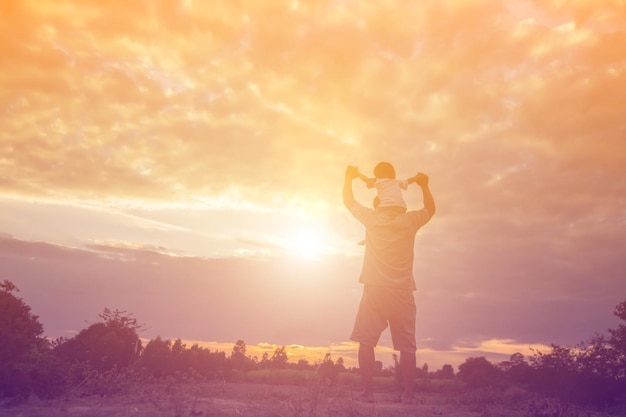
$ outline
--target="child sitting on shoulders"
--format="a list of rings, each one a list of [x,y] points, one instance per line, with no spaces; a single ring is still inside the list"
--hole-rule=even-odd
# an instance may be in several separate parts
[[[402,194],[402,189],[406,190],[411,182],[415,182],[415,177],[402,180],[396,179],[395,169],[389,162],[379,162],[374,169],[374,178],[370,178],[359,172],[358,177],[365,182],[368,188],[377,188],[378,206],[374,208],[378,211],[382,209],[395,211],[399,213],[403,213],[407,211],[407,206]]]

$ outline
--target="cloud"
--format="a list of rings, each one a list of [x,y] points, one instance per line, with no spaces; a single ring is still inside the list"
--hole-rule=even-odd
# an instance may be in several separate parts
[[[620,136],[625,128],[618,109],[624,72],[619,54],[614,54],[616,37],[623,37],[619,6],[607,1],[597,11],[578,4],[566,8],[521,1],[516,7],[497,2],[423,4],[394,8],[381,1],[355,8],[333,3],[290,6],[281,2],[261,7],[252,3],[212,5],[176,3],[101,6],[95,3],[78,7],[70,0],[54,6],[25,3],[11,6],[12,23],[8,29],[21,35],[2,42],[10,58],[2,82],[8,96],[2,155],[4,173],[13,172],[14,185],[5,182],[5,190],[38,195],[73,195],[101,200],[107,196],[186,200],[191,195],[224,195],[236,184],[249,200],[327,199],[328,192],[342,166],[354,162],[371,165],[378,159],[396,160],[403,169],[430,159],[429,145],[419,142],[423,136],[443,150],[490,152],[507,164],[522,149],[542,158],[541,149],[559,150],[549,155],[559,166],[607,164],[611,174],[622,173]],[[447,158],[426,165],[442,177],[454,161]],[[476,163],[473,159],[456,166],[462,174],[469,174]],[[590,137],[602,140],[605,146],[589,146]],[[409,149],[410,158],[398,156]],[[490,140],[491,135],[509,139]]]
[[[381,159],[393,162],[400,177],[428,172],[438,208],[436,218],[417,236],[416,267],[424,347],[451,350],[462,341],[575,342],[610,325],[610,311],[625,291],[623,257],[626,204],[623,92],[626,85],[626,68],[620,47],[626,38],[624,5],[619,2],[454,1],[399,4],[395,2],[168,2],[132,1],[109,4],[60,0],[7,2],[3,21],[0,120],[0,192],[1,232],[26,241],[41,241],[40,246],[14,242],[3,248],[35,277],[53,257],[80,259],[78,270],[91,277],[86,261],[105,268],[88,288],[64,265],[54,279],[70,274],[71,294],[97,294],[132,304],[133,300],[106,289],[108,273],[129,277],[123,290],[156,292],[145,276],[154,275],[161,286],[186,271],[198,286],[202,275],[223,277],[229,284],[204,299],[198,293],[177,295],[194,300],[180,307],[186,316],[221,317],[228,309],[219,292],[243,286],[273,300],[289,288],[297,295],[310,287],[290,288],[286,276],[302,276],[305,283],[316,273],[342,278],[357,277],[361,228],[340,206],[344,166],[355,163],[366,173]],[[258,314],[252,319],[265,334],[251,333],[250,343],[279,339],[291,344],[290,334],[302,328],[315,335],[323,324],[335,329],[329,308],[307,303],[288,307],[309,318],[315,310],[320,317],[304,324],[292,319],[273,327],[265,325],[281,318],[265,301],[244,290],[242,298]],[[294,259],[281,250],[294,242],[292,232],[307,227],[328,232],[328,252],[335,269],[294,271]],[[351,318],[338,294],[315,293]],[[132,270],[140,259],[158,260],[165,270]],[[243,278],[261,271],[274,287],[252,285]],[[225,339],[241,338],[225,324],[211,322]],[[356,198],[368,204],[374,195],[355,182]],[[174,329],[173,318],[145,307],[147,313]],[[411,208],[422,206],[416,187],[405,194]],[[245,323],[244,312],[233,312],[232,323]],[[346,337],[337,329],[325,342]],[[268,251],[277,265],[265,264]]]
[[[53,337],[69,329],[80,330],[83,320],[95,317],[104,307],[115,308],[132,312],[158,335],[203,340],[236,340],[241,337],[252,343],[270,340],[278,344],[302,344],[329,343],[335,340],[344,340],[359,294],[354,274],[344,273],[341,279],[332,274],[353,269],[336,261],[310,262],[305,270],[300,262],[234,258],[211,259],[171,256],[166,248],[148,248],[130,245],[97,245],[85,250],[28,242],[6,237],[1,240],[2,275],[13,281],[21,289],[25,300],[41,318],[48,334]]]

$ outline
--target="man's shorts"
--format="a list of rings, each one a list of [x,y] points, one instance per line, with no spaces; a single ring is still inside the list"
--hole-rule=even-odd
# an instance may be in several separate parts
[[[350,339],[365,345],[375,347],[379,340],[381,334],[389,324],[394,349],[403,352],[416,352],[415,332],[416,312],[416,306],[412,290],[365,285],[352,334]]]

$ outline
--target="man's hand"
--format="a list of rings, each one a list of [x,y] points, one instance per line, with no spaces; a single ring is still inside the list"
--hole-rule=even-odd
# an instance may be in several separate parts
[[[345,175],[346,180],[353,180],[357,178],[359,174],[358,168],[355,166],[349,166],[346,168]]]
[[[429,183],[429,176],[423,173],[419,173],[411,179],[422,188],[427,187],[428,187]]]
[[[436,209],[435,202],[429,187],[429,176],[423,173],[419,173],[414,177],[412,177],[413,181],[421,187],[423,195],[424,207],[429,213],[431,217],[435,214]]]

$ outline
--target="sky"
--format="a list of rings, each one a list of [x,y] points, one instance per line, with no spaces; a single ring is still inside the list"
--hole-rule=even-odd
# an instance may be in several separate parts
[[[415,2],[372,0],[249,1],[147,0],[101,2],[94,0],[0,0],[0,279],[12,280],[50,337],[69,336],[97,321],[104,308],[128,311],[143,325],[142,338],[177,338],[227,351],[241,338],[252,355],[287,345],[290,359],[323,357],[327,351],[353,365],[356,346],[348,340],[362,289],[358,281],[363,252],[363,227],[343,208],[341,196],[345,167],[353,164],[370,177],[377,161],[390,161],[403,179],[421,172],[428,174],[438,213],[416,235],[414,275],[416,279],[418,363],[428,363],[431,370],[481,355],[495,362],[553,344],[575,345],[618,324],[612,310],[626,298],[626,127],[623,106],[626,83],[626,3],[622,0],[444,0]],[[368,206],[376,193],[357,180],[353,183],[357,199]],[[421,191],[414,185],[403,193],[410,209],[422,208]],[[376,350],[381,360],[390,361],[392,350],[388,330]]]

